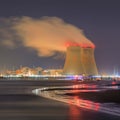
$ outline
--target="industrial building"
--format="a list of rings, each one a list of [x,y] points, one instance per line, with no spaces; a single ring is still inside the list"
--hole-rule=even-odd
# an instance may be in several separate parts
[[[78,45],[76,46],[69,46],[67,49],[65,62],[63,70],[63,74],[68,75],[83,75],[83,74],[87,76],[92,75],[97,75],[98,73],[98,72],[94,56],[94,47],[90,46],[92,47],[88,46],[90,47],[86,46],[88,47],[82,47]]]

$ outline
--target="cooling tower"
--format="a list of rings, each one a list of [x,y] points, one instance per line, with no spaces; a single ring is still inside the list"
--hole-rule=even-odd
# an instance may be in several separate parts
[[[82,62],[85,72],[86,75],[97,75],[98,73],[97,67],[96,64],[94,56],[94,48],[90,47],[85,47],[87,48],[82,48],[82,52],[80,53],[82,53],[81,58],[82,56]]]
[[[82,48],[79,46],[69,46],[67,49],[66,58],[63,70],[63,74],[70,75],[80,75],[85,73],[84,69],[83,68],[81,55],[82,53]]]

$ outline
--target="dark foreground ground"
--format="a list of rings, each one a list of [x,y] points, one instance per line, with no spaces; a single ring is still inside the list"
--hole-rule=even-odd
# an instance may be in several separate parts
[[[97,120],[95,119],[102,120],[108,120],[106,119],[113,120],[119,120],[119,117],[112,116],[110,115],[97,112],[84,110],[72,105],[68,105],[63,103],[58,102],[46,99],[33,95],[1,95],[2,99],[0,103],[0,120]]]
[[[55,101],[43,98],[32,94],[31,91],[32,89],[39,88],[45,86],[54,86],[71,85],[75,84],[74,82],[66,81],[27,81],[21,80],[23,81],[0,81],[0,120],[120,120],[120,118],[118,117],[107,114],[87,110],[78,108],[78,107],[71,105]]]

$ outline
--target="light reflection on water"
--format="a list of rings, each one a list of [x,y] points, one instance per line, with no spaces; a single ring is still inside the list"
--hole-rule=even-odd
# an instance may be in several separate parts
[[[73,85],[73,87],[72,88],[75,90],[76,90],[76,93],[78,89],[83,88],[86,89],[88,91],[91,89],[91,90],[95,90],[96,92],[97,90],[100,91],[100,90],[105,90],[105,89],[108,90],[108,89],[120,89],[120,85],[117,85],[117,82],[116,81],[111,82],[111,85],[103,85],[101,86],[101,85],[95,85],[95,84],[80,84],[80,85]],[[99,89],[99,90],[98,90]],[[75,91],[74,92],[75,92]]]
[[[72,96],[72,99],[68,99],[69,107],[69,120],[80,120],[80,117],[82,120],[82,114],[81,116],[80,110],[77,106],[85,108],[92,110],[99,111],[100,105],[99,103],[95,103],[91,101],[87,100],[80,99],[79,96]],[[72,91],[73,93],[78,91],[80,91],[75,89],[80,87],[78,86],[80,85],[75,85],[74,87],[73,85],[73,90]]]
[[[93,102],[88,100],[84,100],[80,98],[80,97],[76,95],[77,96],[72,96],[72,97],[71,101],[70,99],[68,99],[70,104],[74,101],[74,104],[80,107],[85,107],[83,108],[91,109],[97,111],[99,111],[100,105],[100,103]],[[73,86],[73,88],[72,93],[73,91],[73,93],[78,91],[75,89],[80,87],[78,86],[80,85],[77,85]],[[97,86],[92,86],[90,87],[94,88]],[[81,91],[79,90],[78,90],[79,92]]]
[[[81,117],[79,116],[81,115],[80,112],[79,108],[73,105],[69,104],[69,120],[80,120]]]
[[[37,94],[41,94],[39,95],[47,98],[49,98],[59,101],[64,102],[69,104],[69,120],[80,120],[81,116],[82,118],[80,111],[78,107],[87,109],[96,111],[100,111],[106,113],[112,114],[115,115],[120,116],[120,114],[119,109],[114,107],[114,109],[111,109],[111,107],[107,105],[105,105],[101,103],[94,102],[89,100],[85,100],[79,97],[76,93],[82,92],[86,90],[88,92],[92,90],[96,91],[100,90],[98,91],[106,90],[110,88],[111,89],[116,89],[116,86],[112,85],[114,86],[104,86],[92,85],[86,84],[88,85],[83,84],[81,85],[74,85],[69,87],[70,88],[72,89],[68,90],[70,89],[66,90],[67,89],[63,90],[62,88],[62,92],[61,94],[61,90],[57,89],[52,90],[51,91],[49,87],[47,92],[46,89],[48,88],[46,88],[39,90],[35,90],[36,95]],[[69,96],[64,94],[66,93],[70,93],[74,94],[75,92],[75,95]],[[79,89],[81,88],[86,88],[84,89]],[[64,87],[67,88],[68,88],[68,87]]]
[[[89,88],[93,88],[93,89],[97,88],[97,85],[90,85],[86,84],[83,84],[79,85],[73,85],[73,89],[84,88],[88,89]]]

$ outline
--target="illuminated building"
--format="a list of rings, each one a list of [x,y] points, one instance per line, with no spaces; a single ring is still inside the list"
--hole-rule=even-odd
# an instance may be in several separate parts
[[[21,69],[16,70],[16,75],[27,76],[34,75],[38,75],[42,74],[42,70],[44,70],[40,67],[34,68],[24,67],[19,68]]]
[[[45,75],[57,75],[55,76],[59,75],[62,75],[63,70],[61,69],[45,69],[47,70],[43,70],[42,74]]]

